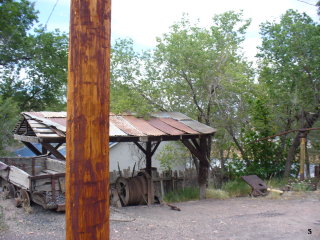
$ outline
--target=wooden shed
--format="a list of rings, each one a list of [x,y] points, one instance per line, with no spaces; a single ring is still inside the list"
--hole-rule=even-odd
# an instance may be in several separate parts
[[[162,141],[181,141],[199,161],[199,185],[205,185],[207,179],[210,155],[211,140],[216,130],[213,128],[192,119],[182,113],[174,112],[160,112],[151,114],[149,119],[140,118],[130,114],[115,115],[111,113],[109,117],[109,130],[110,142],[133,142],[146,155],[146,168],[147,172],[151,173],[153,155]],[[37,155],[41,155],[45,154],[54,155],[57,159],[65,160],[65,157],[57,150],[62,144],[66,142],[66,136],[67,116],[66,112],[22,112],[22,117],[14,130],[14,138],[22,142],[32,151]],[[33,144],[40,143],[43,147],[41,153]]]

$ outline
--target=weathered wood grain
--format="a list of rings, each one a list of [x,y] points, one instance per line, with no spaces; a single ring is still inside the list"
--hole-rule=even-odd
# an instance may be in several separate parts
[[[70,240],[93,239],[109,239],[109,164],[108,160],[109,152],[108,146],[109,134],[109,90],[110,68],[110,38],[111,0],[71,0],[71,9],[68,80],[67,125],[67,154],[66,177],[66,239]]]
[[[8,177],[10,182],[19,187],[25,189],[29,190],[30,188],[30,178],[29,180],[30,175],[24,171],[14,166],[10,166],[9,177]]]

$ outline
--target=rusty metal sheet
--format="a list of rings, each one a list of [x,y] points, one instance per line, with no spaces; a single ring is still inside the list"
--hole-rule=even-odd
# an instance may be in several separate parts
[[[196,131],[187,126],[180,122],[170,118],[160,118],[158,119],[173,127],[188,134],[198,134],[200,133]]]
[[[41,112],[23,112],[23,114],[25,114],[29,116],[34,117],[32,116],[43,118],[67,118],[67,113],[65,112],[48,112],[45,111]]]
[[[257,176],[255,175],[249,175],[247,176],[242,176],[242,178],[246,183],[252,187],[252,193],[250,193],[254,196],[263,196],[267,195],[267,185],[263,182],[264,181]]]
[[[111,122],[110,121],[109,128],[109,135],[112,136],[126,136],[129,134],[127,134],[117,127]]]
[[[67,118],[67,112],[40,112],[43,116],[45,118]]]
[[[110,119],[110,123],[112,123],[118,128],[124,132],[129,135],[136,136],[144,136],[146,135],[135,127],[129,122],[122,117],[120,116],[110,116],[109,119]]]
[[[216,130],[215,129],[208,126],[197,121],[193,120],[189,119],[191,120],[185,120],[179,121],[182,123],[188,126],[194,130],[201,133],[206,134],[208,134],[216,132]]]
[[[159,113],[155,113],[151,115],[158,118],[171,118],[179,121],[184,120],[189,120],[189,119],[191,120],[192,119],[187,116],[181,113],[177,112],[157,112]]]
[[[54,122],[47,118],[38,117],[34,115],[29,117],[32,117],[32,119],[28,119],[29,125],[30,123],[34,123],[33,120],[34,120],[39,123],[43,124],[50,128],[54,128],[65,134],[66,132],[66,126],[64,126],[58,123]]]
[[[149,124],[163,132],[169,135],[181,135],[186,133],[184,132],[179,130],[167,124],[159,119],[155,118],[151,118],[148,122]]]
[[[26,115],[30,117],[44,117],[42,113],[40,112],[22,112],[23,115]]]
[[[146,120],[139,118],[137,118],[133,116],[124,116],[124,119],[128,121],[139,130],[145,134],[151,136],[157,136],[166,135],[165,133],[161,131],[149,124]]]
[[[49,118],[50,121],[51,119],[51,121],[61,125],[65,127],[67,126],[67,118],[66,117],[64,118],[60,118],[54,117],[56,118]]]

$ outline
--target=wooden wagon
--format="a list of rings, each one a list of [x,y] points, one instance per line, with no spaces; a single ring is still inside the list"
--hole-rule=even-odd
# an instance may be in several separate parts
[[[49,158],[45,156],[37,156],[39,157],[25,158],[0,158],[0,185],[2,188],[2,195],[6,198],[15,198],[16,206],[30,207],[31,201],[40,205],[46,209],[54,209],[58,211],[65,211],[65,162],[58,160]]]

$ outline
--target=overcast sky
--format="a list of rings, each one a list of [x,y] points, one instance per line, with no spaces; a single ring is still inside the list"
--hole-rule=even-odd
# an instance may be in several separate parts
[[[181,19],[183,13],[188,13],[192,19],[199,19],[203,26],[209,26],[213,16],[230,10],[238,11],[243,10],[245,18],[251,18],[252,22],[248,30],[247,37],[243,47],[248,58],[253,61],[256,51],[256,46],[260,44],[259,33],[259,26],[262,22],[276,20],[288,9],[293,9],[301,12],[305,12],[316,21],[320,21],[317,15],[317,8],[314,6],[318,0],[219,0],[121,0],[112,0],[112,39],[129,37],[133,39],[137,49],[144,49],[153,48],[156,44],[156,38],[169,30],[169,26]],[[69,24],[70,0],[58,0],[56,7],[48,23],[47,28],[51,30],[58,28],[63,31],[69,32]],[[57,0],[36,0],[36,7],[40,12],[39,23],[45,24]]]

